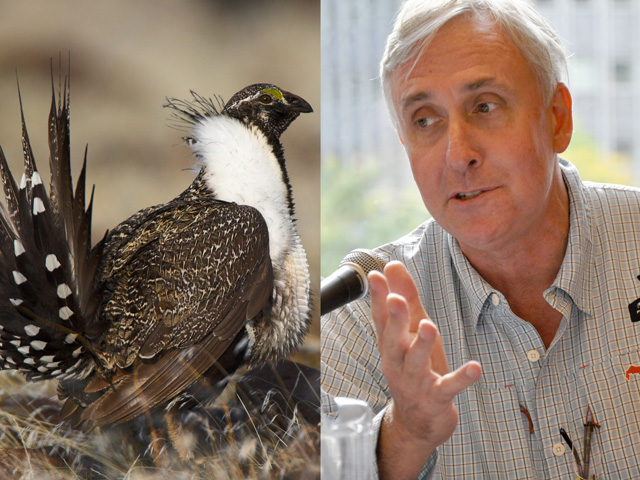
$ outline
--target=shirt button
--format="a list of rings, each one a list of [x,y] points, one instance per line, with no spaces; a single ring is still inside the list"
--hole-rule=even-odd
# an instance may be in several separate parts
[[[494,306],[499,306],[500,302],[500,300],[499,296],[495,293],[491,293],[490,297],[492,302]]]
[[[534,349],[527,352],[527,356],[530,361],[533,362],[537,362],[540,358],[540,353],[536,350]]]
[[[553,445],[552,450],[555,456],[560,456],[564,455],[565,451],[565,446],[561,443],[557,443]]]

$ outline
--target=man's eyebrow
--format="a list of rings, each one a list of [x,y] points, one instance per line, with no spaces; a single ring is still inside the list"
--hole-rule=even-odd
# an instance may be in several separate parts
[[[402,98],[401,103],[402,110],[405,110],[415,103],[427,100],[432,96],[429,92],[421,91],[409,96]]]
[[[467,84],[462,87],[462,92],[472,92],[480,89],[484,87],[488,87],[495,86],[507,89],[503,84],[499,83],[496,77],[484,77]],[[432,94],[428,91],[421,91],[405,97],[401,99],[400,104],[403,111],[409,108],[413,104],[418,102],[427,101],[432,98]]]
[[[468,84],[464,86],[463,91],[474,91],[486,86],[498,85],[497,81],[495,77],[485,77],[487,78],[482,78],[478,80]]]

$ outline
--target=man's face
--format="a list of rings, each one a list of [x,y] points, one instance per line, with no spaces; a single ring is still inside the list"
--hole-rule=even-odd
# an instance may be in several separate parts
[[[493,250],[516,244],[544,221],[553,221],[553,216],[566,215],[566,193],[555,155],[567,148],[571,135],[571,98],[563,84],[558,87],[550,104],[545,105],[533,71],[526,60],[497,27],[489,22],[461,17],[453,20],[441,28],[427,49],[415,62],[411,61],[391,77],[391,92],[399,124],[399,132],[409,157],[414,176],[428,210],[442,227],[458,239],[463,249]]]

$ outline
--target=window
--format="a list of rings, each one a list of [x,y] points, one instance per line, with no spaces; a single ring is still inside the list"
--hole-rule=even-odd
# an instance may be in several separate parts
[[[632,71],[631,62],[624,60],[618,60],[615,65],[615,81],[618,83],[629,83],[632,79]]]

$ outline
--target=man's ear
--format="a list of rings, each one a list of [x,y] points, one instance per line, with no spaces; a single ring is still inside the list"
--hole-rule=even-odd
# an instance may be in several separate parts
[[[404,146],[404,142],[402,137],[400,133],[397,130],[398,137],[402,145]]]
[[[566,85],[560,82],[556,87],[551,102],[551,107],[554,121],[553,142],[555,153],[561,153],[566,150],[572,137],[573,129],[572,106],[572,100],[571,95]]]

